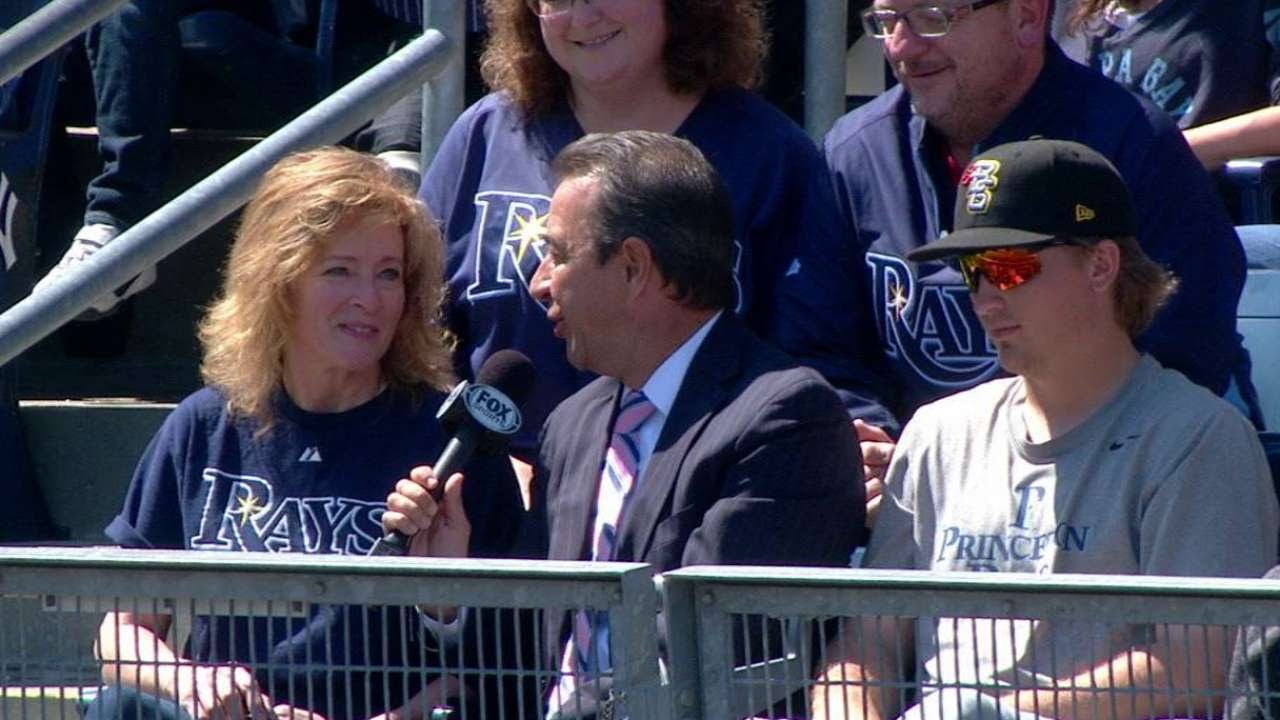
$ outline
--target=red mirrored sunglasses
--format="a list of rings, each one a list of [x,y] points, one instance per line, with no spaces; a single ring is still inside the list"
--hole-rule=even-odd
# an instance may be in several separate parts
[[[1049,247],[1061,245],[1079,245],[1073,239],[1057,238],[1041,243],[1024,246],[994,249],[959,256],[953,259],[953,265],[957,268],[970,292],[977,292],[979,277],[986,279],[992,286],[1003,292],[1020,286],[1037,276],[1043,268],[1038,253]]]

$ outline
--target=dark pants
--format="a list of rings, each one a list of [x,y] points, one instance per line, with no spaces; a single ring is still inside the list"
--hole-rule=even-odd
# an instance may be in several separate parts
[[[212,0],[127,0],[118,11],[88,30],[86,44],[94,88],[102,172],[88,184],[85,223],[104,223],[124,228],[136,223],[159,206],[171,159],[169,130],[173,124],[180,95],[178,77],[184,37],[179,22],[188,15],[209,10],[213,37],[219,37],[218,25],[225,27],[220,36],[244,43],[235,49],[211,48],[201,54],[206,58],[228,57],[226,72],[238,76],[228,80],[250,90],[264,75],[253,68],[271,67],[275,76],[294,77],[311,52],[287,41],[292,35],[305,36],[308,20],[301,0],[271,0],[267,9],[262,4]],[[230,102],[252,107],[260,101],[248,92]],[[242,9],[257,12],[262,18],[235,12]],[[242,22],[217,22],[228,17]]]
[[[127,687],[104,687],[86,709],[84,715],[85,720],[191,720],[190,714],[171,699],[161,699]]]

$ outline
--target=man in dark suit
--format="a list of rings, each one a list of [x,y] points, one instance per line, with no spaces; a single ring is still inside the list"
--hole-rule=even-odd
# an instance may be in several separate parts
[[[573,365],[602,376],[564,401],[550,416],[543,430],[535,505],[549,559],[647,562],[660,571],[696,564],[844,565],[865,527],[860,459],[839,397],[815,372],[800,366],[753,335],[730,309],[735,299],[733,216],[728,195],[713,168],[691,143],[665,134],[630,131],[582,138],[564,149],[552,167],[559,182],[551,203],[546,239],[549,252],[534,279],[534,293],[543,303]],[[416,469],[412,481],[403,481],[390,499],[384,525],[411,534],[419,530],[455,548],[443,526],[462,516],[448,488],[438,508],[423,487],[438,482],[424,469]],[[550,649],[566,676],[609,669],[606,619],[553,617],[547,637],[559,640]],[[563,682],[550,693],[550,717],[591,716],[603,693],[583,682]],[[437,511],[447,523],[432,523]]]

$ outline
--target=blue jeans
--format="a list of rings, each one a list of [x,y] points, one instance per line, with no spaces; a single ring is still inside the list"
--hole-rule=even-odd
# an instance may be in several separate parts
[[[191,720],[191,715],[171,699],[164,699],[129,688],[117,686],[103,688],[84,711],[84,720]]]
[[[102,172],[88,184],[85,224],[103,223],[126,229],[159,207],[171,160],[170,135],[178,102],[178,73],[182,41],[179,21],[188,14],[220,8],[219,0],[127,0],[118,11],[87,31],[86,46],[94,88]],[[308,52],[285,41],[307,23],[302,0],[272,0],[259,21],[278,42],[278,56],[241,59],[241,63],[227,66],[245,77],[239,78],[249,88],[262,78],[252,67],[272,67],[285,76],[294,73],[296,54]],[[248,93],[242,100],[249,106],[261,101]]]

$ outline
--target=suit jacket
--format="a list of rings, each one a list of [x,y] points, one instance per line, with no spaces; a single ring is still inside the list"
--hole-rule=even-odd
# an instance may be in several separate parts
[[[631,497],[619,531],[616,560],[651,563],[659,572],[693,564],[809,565],[844,566],[863,535],[865,508],[861,460],[851,423],[836,393],[816,372],[803,367],[752,334],[737,318],[727,313],[719,318],[692,360],[654,450]],[[565,400],[552,413],[543,429],[538,476],[547,479],[543,503],[549,560],[581,560],[590,558],[590,535],[603,463],[623,387],[617,379],[602,376]],[[549,651],[560,653],[567,628],[548,625],[546,638],[561,640]]]

